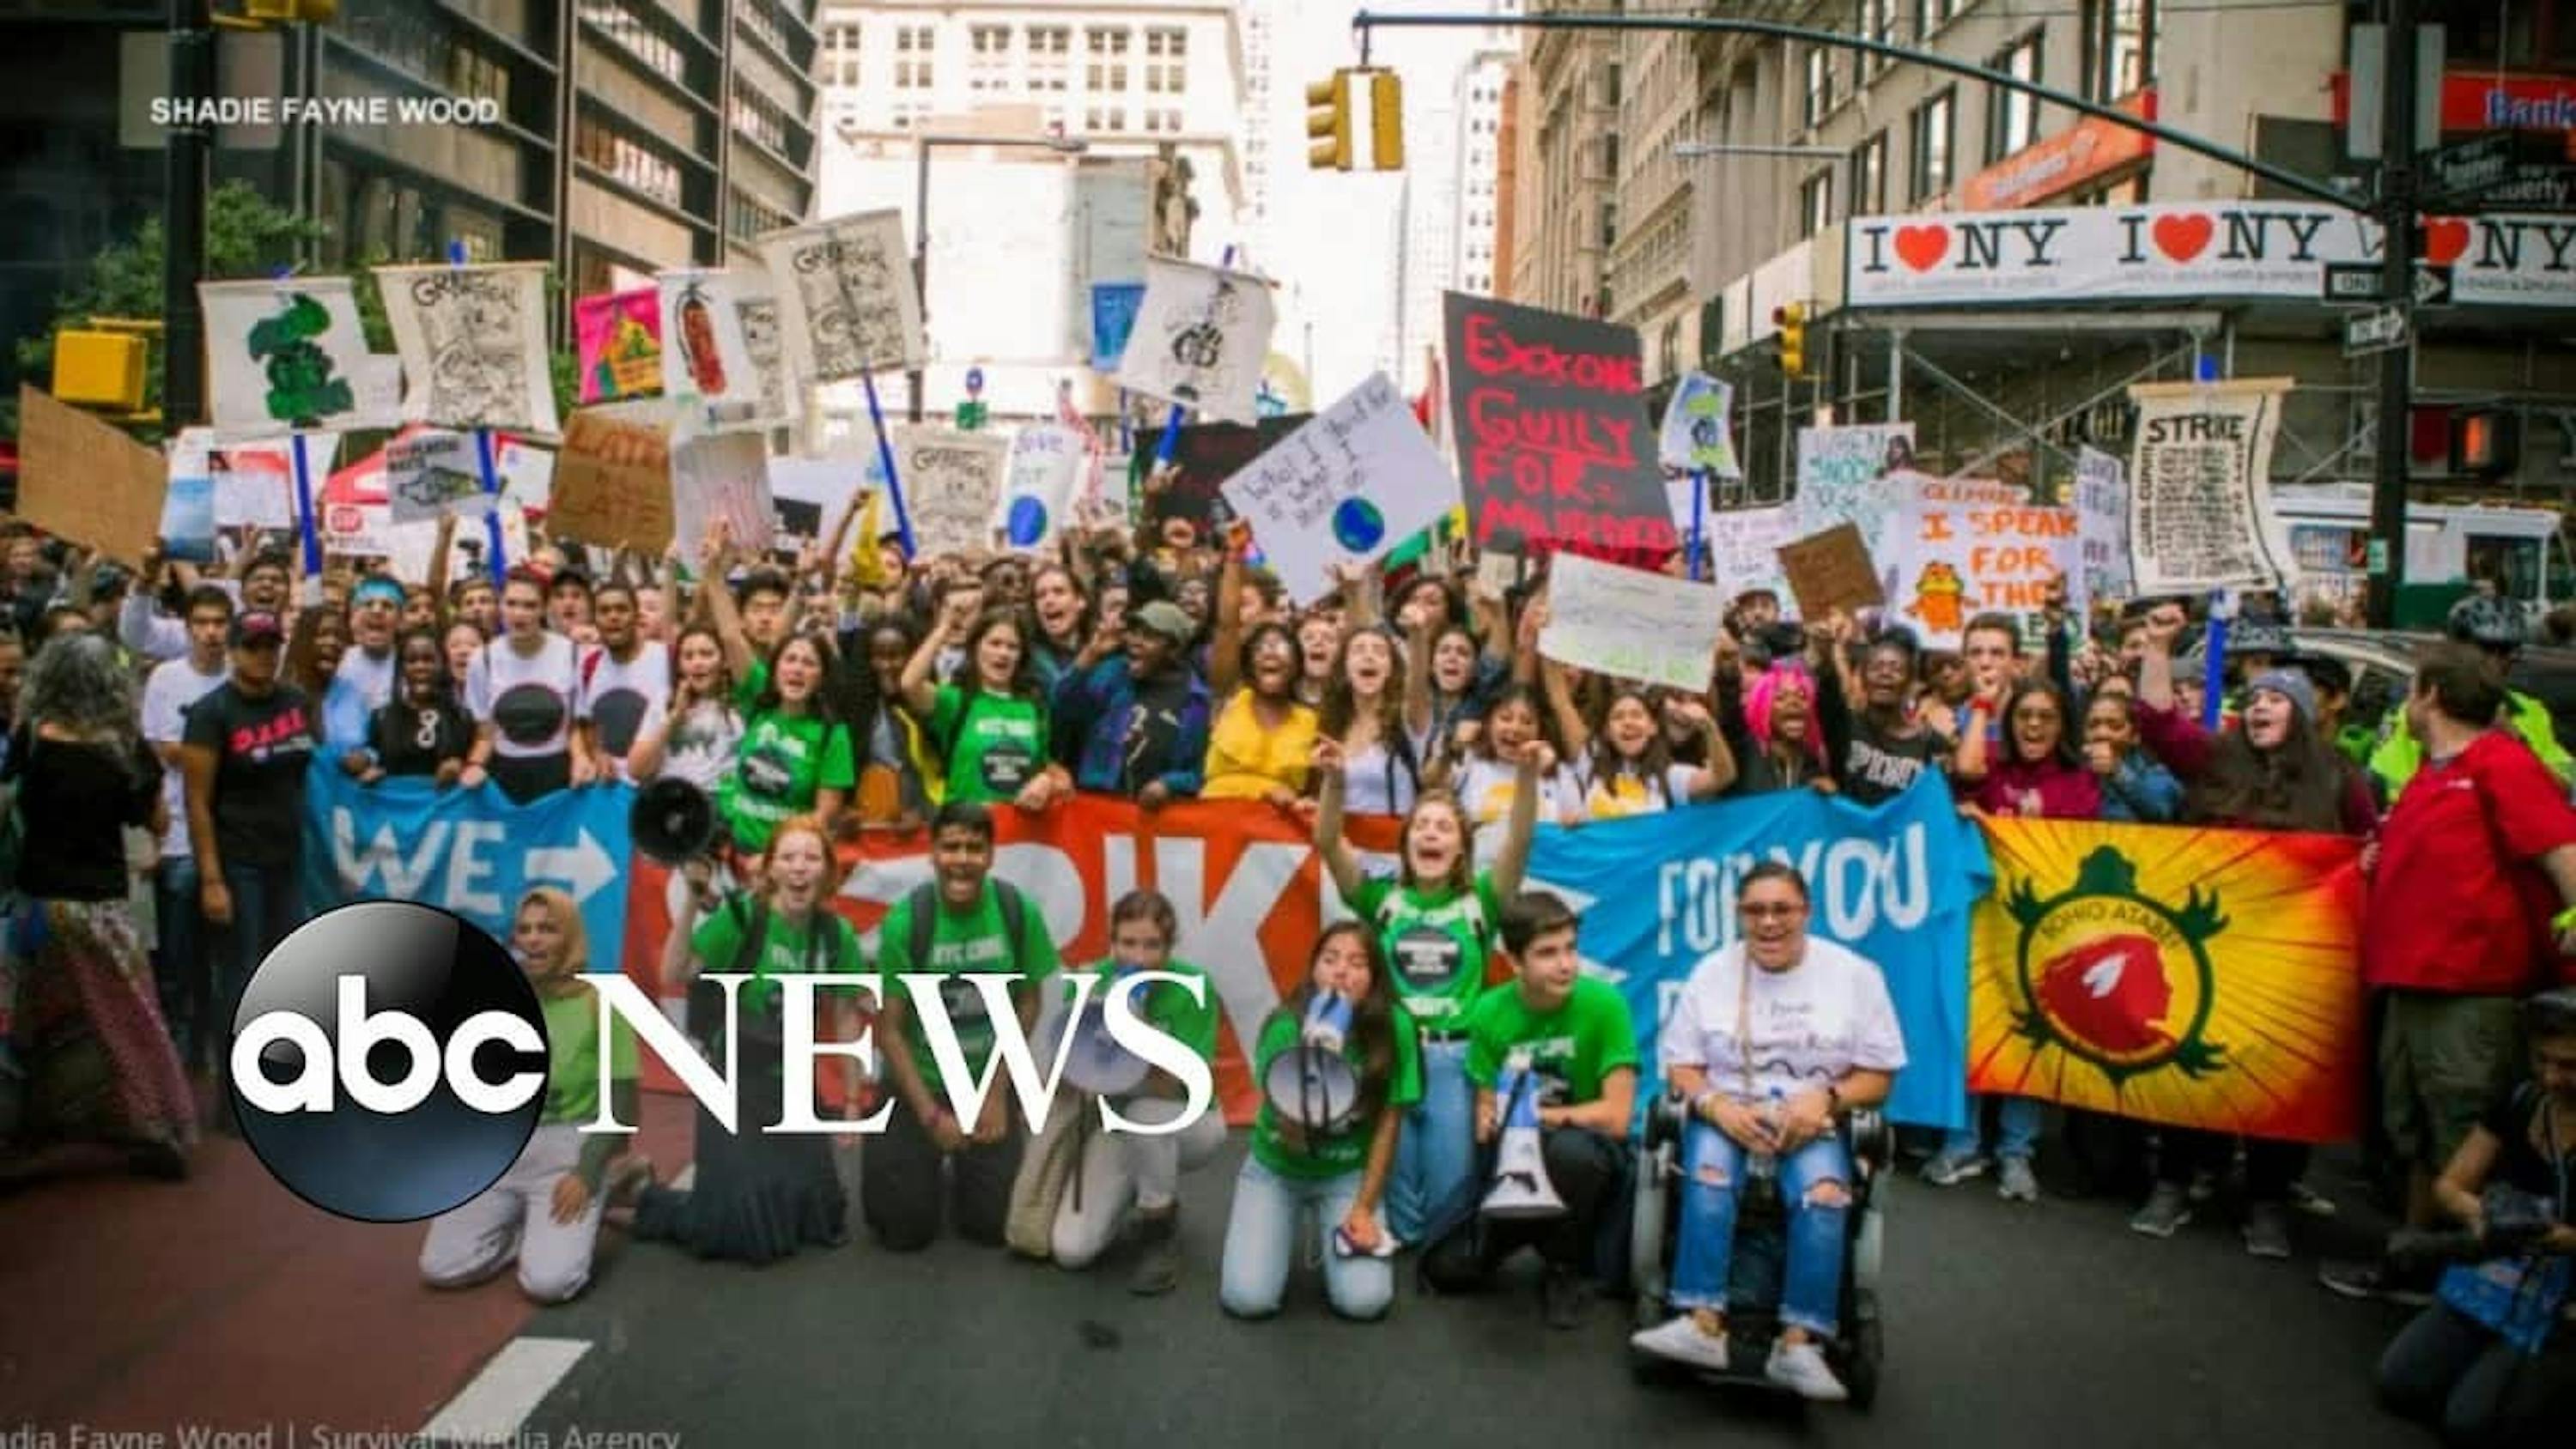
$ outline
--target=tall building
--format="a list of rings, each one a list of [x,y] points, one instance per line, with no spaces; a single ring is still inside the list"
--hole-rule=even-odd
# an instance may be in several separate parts
[[[1617,37],[1597,32],[1542,30],[1529,32],[1518,102],[1524,160],[1516,170],[1524,206],[1516,208],[1510,294],[1517,302],[1595,317],[1612,311],[1608,258],[1619,227],[1615,182],[1620,164],[1619,109],[1622,80]],[[1612,9],[1611,0],[1589,0],[1559,9]]]
[[[1512,58],[1508,52],[1480,49],[1460,70],[1456,79],[1457,181],[1454,202],[1452,286],[1477,295],[1491,295],[1497,290],[1499,241],[1503,229],[1501,186],[1506,160],[1506,96]]]
[[[1453,88],[1410,87],[1405,98],[1406,157],[1396,254],[1399,260],[1398,292],[1392,340],[1382,364],[1407,392],[1419,391],[1428,370],[1427,350],[1442,342],[1443,295],[1457,284],[1459,200],[1465,186],[1457,94]]]
[[[1618,225],[1608,264],[1609,320],[1637,329],[1642,345],[1645,381],[1650,385],[1691,366],[1696,357],[1697,309],[1689,286],[1694,163],[1678,156],[1675,148],[1695,134],[1699,97],[1695,37],[1680,33],[1644,32],[1620,36],[1618,162],[1614,192]]]
[[[1275,237],[1270,224],[1273,187],[1274,143],[1279,137],[1282,121],[1274,72],[1280,49],[1279,25],[1289,13],[1286,0],[1241,0],[1239,11],[1243,48],[1242,127],[1241,143],[1243,183],[1241,226],[1245,246],[1260,266],[1277,266]],[[1286,94],[1302,100],[1302,87],[1289,83]],[[1292,162],[1300,159],[1293,149],[1287,157]]]

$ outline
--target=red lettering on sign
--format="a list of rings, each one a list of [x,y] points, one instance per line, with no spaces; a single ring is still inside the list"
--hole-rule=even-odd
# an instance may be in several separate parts
[[[1565,351],[1544,343],[1523,345],[1514,340],[1497,317],[1479,314],[1466,318],[1466,365],[1479,376],[1498,378],[1524,376],[1546,384],[1633,395],[1643,390],[1638,358]]]

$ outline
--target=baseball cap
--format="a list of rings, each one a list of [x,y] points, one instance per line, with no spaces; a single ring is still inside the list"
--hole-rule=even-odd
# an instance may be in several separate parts
[[[1133,612],[1132,622],[1135,627],[1160,635],[1176,645],[1187,644],[1195,634],[1195,628],[1186,612],[1173,602],[1155,599]]]
[[[284,630],[278,615],[270,612],[254,610],[235,616],[230,629],[230,644],[237,648],[284,641]]]

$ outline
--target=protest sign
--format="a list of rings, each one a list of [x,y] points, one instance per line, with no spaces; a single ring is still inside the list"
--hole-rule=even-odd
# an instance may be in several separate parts
[[[170,454],[170,471],[158,531],[165,558],[201,565],[213,562],[216,556],[215,481],[206,468],[207,454],[202,448],[192,451],[174,447]]]
[[[496,469],[500,478],[502,497],[542,516],[549,510],[555,455],[552,450],[514,439],[496,441]]]
[[[1090,366],[1096,372],[1113,373],[1117,370],[1133,330],[1145,293],[1145,285],[1140,282],[1094,283],[1091,289],[1090,326]]]
[[[656,400],[583,408],[572,415],[556,460],[548,518],[549,531],[557,536],[608,548],[629,548],[656,557],[674,541],[676,524],[672,488],[668,406]],[[694,551],[702,539],[680,539],[683,549]]]
[[[1526,554],[1562,550],[1648,567],[1659,566],[1680,547],[1643,403],[1639,343],[1633,329],[1452,292],[1444,299],[1453,429],[1472,537],[1481,550]]]
[[[690,401],[685,411],[693,433],[771,426],[788,417],[776,320],[776,304],[765,275],[754,268],[669,270],[657,275],[660,336],[665,340],[660,357],[662,388],[667,396]]]
[[[1709,687],[1724,601],[1715,588],[1565,553],[1550,564],[1547,622],[1538,645],[1546,658],[1613,676],[1702,692]]]
[[[317,277],[270,281],[202,282],[197,285],[205,323],[209,410],[214,428],[227,434],[272,433],[289,428],[383,426],[394,418],[360,376],[372,366],[350,278]]]
[[[763,440],[755,433],[734,432],[696,438],[674,446],[671,452],[671,493],[674,531],[679,540],[704,540],[710,525],[720,519],[727,523],[734,543],[757,554],[772,547],[776,526]]]
[[[284,438],[226,443],[214,428],[184,429],[171,444],[171,476],[175,480],[183,475],[208,477],[212,482],[213,523],[218,530],[259,529],[273,532],[296,527],[289,439]],[[318,456],[329,457],[336,439],[327,436]]]
[[[1777,551],[1780,567],[1795,595],[1801,619],[1821,622],[1837,609],[1851,615],[1885,602],[1876,564],[1856,525],[1845,523],[1812,536],[1781,544]]]
[[[1664,413],[1659,440],[1659,460],[1664,468],[1689,473],[1705,472],[1715,477],[1739,478],[1743,475],[1734,447],[1731,429],[1732,385],[1695,370],[1685,373],[1675,386]]]
[[[18,515],[46,531],[97,550],[124,564],[138,564],[155,546],[169,483],[168,463],[160,450],[138,443],[120,429],[22,383],[19,444]]]
[[[1800,536],[1810,536],[1842,523],[1859,523],[1875,557],[1886,558],[1886,529],[1899,488],[1884,480],[1914,470],[1914,424],[1907,423],[1801,428],[1797,440],[1796,525]]]
[[[1009,548],[1024,550],[1042,548],[1070,521],[1071,501],[1088,457],[1082,438],[1071,429],[1056,424],[1022,428],[1011,442],[1005,482],[991,522]]]
[[[1227,422],[1184,426],[1177,432],[1171,468],[1146,502],[1149,519],[1186,518],[1207,534],[1232,513],[1222,497],[1222,483],[1311,419],[1310,412],[1261,419],[1251,427]],[[1150,462],[1150,451],[1142,451],[1138,463]]]
[[[1334,592],[1333,568],[1341,563],[1372,563],[1397,545],[1431,528],[1449,509],[1454,497],[1447,467],[1390,379],[1379,372],[1234,475],[1222,488],[1232,511],[1248,522],[1269,564],[1295,602],[1303,607]]]
[[[1973,913],[1968,1057],[1973,1091],[2034,1097],[2145,1122],[2281,1141],[2337,1142],[2355,1135],[2368,1062],[2359,961],[2360,841],[2336,836],[2006,818],[1986,823],[1996,889]]]
[[[855,459],[782,456],[766,460],[773,510],[777,518],[774,547],[797,551],[828,539],[859,494],[866,469]]]
[[[1275,320],[1268,282],[1260,277],[1165,257],[1150,257],[1144,292],[1118,365],[1117,384],[1135,393],[1194,409],[1202,419],[1252,424],[1258,417],[1256,398]]]
[[[307,434],[302,436],[317,495],[314,502],[315,525],[327,553],[351,557],[382,559],[395,576],[411,584],[428,580],[440,525],[434,520],[397,524],[392,522],[387,449],[381,449],[337,471],[326,472],[337,442]],[[497,509],[506,557],[528,558],[529,544],[525,511],[511,500],[515,486],[511,469],[530,467],[530,460],[551,458],[549,454],[505,438],[496,440],[496,460],[500,468],[503,500]],[[448,578],[462,578],[482,567],[481,554],[487,543],[484,528],[456,528],[451,535]],[[409,429],[401,438],[423,430]]]
[[[515,429],[551,435],[558,430],[546,336],[546,263],[518,263],[486,266],[381,267],[375,270],[407,382],[403,418],[458,429]]]
[[[391,441],[386,448],[386,478],[391,522],[398,524],[432,521],[449,512],[478,517],[491,512],[499,497],[482,491],[480,458],[474,436],[437,429],[419,429]]]
[[[578,299],[574,311],[580,402],[626,401],[662,392],[663,348],[660,297],[657,288],[639,288],[623,292],[599,294]]]
[[[895,428],[898,480],[918,553],[928,554],[990,548],[992,541],[992,518],[1008,461],[1008,442],[1000,436],[933,426],[904,426]]]
[[[1967,621],[1983,611],[2025,614],[2041,609],[2050,575],[2074,570],[2078,564],[2077,520],[2073,509],[2031,506],[2025,489],[1988,480],[1926,479],[1911,490],[1898,514],[1894,559],[1899,621],[1909,625],[1925,648],[1956,649]]]
[[[1777,549],[1791,539],[1791,509],[1785,504],[1750,509],[1708,510],[1703,517],[1703,529],[1711,559],[1711,578],[1722,597],[1732,598],[1749,592],[1767,591],[1785,600],[1789,597],[1788,581],[1781,567]]]
[[[2074,504],[2078,514],[2080,569],[2070,579],[2070,607],[2079,618],[2087,615],[2092,600],[2132,598],[2134,592],[2129,543],[2129,502],[2125,468],[2119,459],[2086,445],[2079,449],[2074,485]]]
[[[2269,466],[2281,400],[2293,382],[2284,378],[2201,383],[2185,382],[2132,385],[2128,392],[2139,408],[2129,481],[2128,527],[2135,591],[2144,595],[2223,588],[2273,589],[2295,575],[2285,534],[2272,506]]]
[[[788,365],[809,385],[855,380],[875,371],[920,368],[927,358],[920,303],[905,246],[902,214],[889,208],[765,234],[758,243],[775,286],[779,322]]]

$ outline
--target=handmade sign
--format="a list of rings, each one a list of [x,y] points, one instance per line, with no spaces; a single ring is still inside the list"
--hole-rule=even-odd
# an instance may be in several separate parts
[[[483,492],[478,451],[474,435],[436,429],[420,429],[404,434],[386,445],[386,477],[391,521],[398,524],[432,521],[449,512],[480,517],[497,505],[498,496]]]
[[[402,415],[406,420],[459,429],[514,429],[552,435],[558,428],[546,341],[545,263],[478,266],[386,267],[375,269],[407,381]]]
[[[2070,579],[2070,607],[2079,618],[2085,616],[2092,600],[2134,598],[2129,539],[2129,499],[2125,468],[2119,459],[2087,445],[2079,449],[2074,485],[2074,503],[2078,515],[2080,568]]]
[[[770,425],[786,416],[784,382],[775,376],[778,360],[774,299],[766,294],[763,274],[742,270],[686,269],[661,272],[657,277],[660,326],[664,344],[660,359],[663,392],[676,399],[694,399],[692,422],[698,432]],[[749,333],[758,326],[769,341],[770,366],[765,369],[755,356]]]
[[[579,398],[582,403],[629,400],[663,391],[663,337],[659,293],[652,287],[627,291],[583,297],[575,303],[574,317],[579,371]]]
[[[1455,500],[1447,467],[1393,383],[1379,372],[1234,475],[1222,489],[1234,513],[1248,522],[1268,562],[1296,604],[1307,605],[1334,592],[1336,565],[1375,562],[1398,544],[1431,529]]]
[[[1276,316],[1267,281],[1261,277],[1164,257],[1148,258],[1145,290],[1118,365],[1117,384],[1133,392],[1196,410],[1201,418],[1250,424],[1258,420],[1257,394]]]
[[[160,451],[136,442],[122,430],[22,383],[19,445],[18,515],[46,531],[101,551],[110,559],[137,565],[155,546],[169,482],[168,463]]]
[[[296,526],[289,441],[285,438],[225,444],[214,428],[184,429],[171,444],[170,473],[174,483],[183,476],[204,476],[212,483],[213,522],[218,530],[252,528],[276,532]]]
[[[1739,478],[1743,473],[1735,452],[1731,429],[1732,385],[1695,370],[1684,373],[1677,383],[1665,410],[1659,440],[1659,460],[1664,468],[1689,473],[1706,473],[1714,477]]]
[[[1149,519],[1185,518],[1207,534],[1232,514],[1222,495],[1222,483],[1311,419],[1310,412],[1261,419],[1251,427],[1227,422],[1183,426],[1176,435],[1172,464],[1146,503]],[[1135,460],[1139,468],[1150,462],[1150,450],[1140,450]]]
[[[1142,282],[1094,283],[1091,289],[1090,326],[1090,366],[1096,372],[1113,373],[1118,369],[1144,298],[1145,286]]]
[[[555,456],[554,451],[514,439],[496,440],[496,468],[500,477],[502,497],[536,515],[546,515],[550,506]]]
[[[2268,468],[2282,399],[2294,380],[2278,378],[2205,383],[2185,382],[2132,385],[2128,392],[2139,409],[2129,479],[2129,536],[2136,592],[2143,595],[2225,588],[2272,589],[2294,575],[2286,536],[2273,510]]]
[[[321,277],[268,281],[202,282],[197,285],[206,327],[209,409],[214,428],[229,433],[273,433],[283,428],[378,426],[391,422],[390,413],[370,410],[371,398],[360,377],[370,360],[350,278]]]
[[[888,208],[762,235],[758,244],[777,289],[778,315],[789,364],[807,383],[824,384],[857,379],[875,371],[920,368],[927,358],[920,303],[905,246],[901,213]]]
[[[1562,550],[1657,568],[1680,547],[1643,403],[1639,342],[1633,329],[1452,292],[1445,299],[1451,406],[1463,493],[1475,544],[1483,550],[1525,554]]]
[[[999,436],[932,426],[896,427],[894,441],[902,499],[911,523],[917,554],[933,554],[991,547],[991,521],[1007,465],[1008,443]]]
[[[608,548],[633,548],[652,557],[674,542],[676,525],[672,488],[669,408],[661,401],[644,401],[583,409],[572,414],[556,461],[548,519],[549,531],[556,536]],[[700,539],[681,539],[683,549],[695,550]]]
[[[671,453],[671,489],[674,529],[679,540],[703,540],[712,522],[723,519],[737,545],[757,553],[772,548],[776,526],[764,441],[756,434],[736,432],[697,438],[676,446]]]
[[[190,447],[184,441],[171,448],[168,484],[158,531],[164,555],[171,560],[199,564],[212,563],[216,557],[215,481],[208,469],[209,451],[202,446]]]
[[[1809,536],[1845,522],[1860,523],[1875,553],[1887,543],[1884,531],[1899,488],[1886,480],[1915,469],[1913,423],[1801,428],[1797,440],[1796,520],[1800,536]]]
[[[1722,597],[1730,598],[1763,590],[1785,600],[1789,597],[1788,582],[1781,569],[1778,548],[1790,540],[1792,519],[1787,504],[1752,509],[1710,510],[1704,517],[1703,528],[1712,563],[1711,577]]]
[[[382,559],[395,576],[411,583],[427,583],[440,527],[434,520],[397,524],[392,521],[386,449],[381,449],[337,471],[329,471],[333,448],[315,445],[314,435],[303,435],[309,466],[316,487],[315,520],[325,551],[339,556]],[[496,440],[496,461],[501,471],[503,501],[498,509],[506,556],[517,560],[530,556],[525,513],[511,498],[517,487],[513,472],[551,455],[505,438]],[[448,578],[461,578],[479,570],[487,536],[482,528],[458,528],[451,532]],[[409,429],[395,441],[423,430]]]
[[[1877,567],[1857,525],[1846,523],[1812,536],[1782,544],[1777,551],[1780,567],[1795,595],[1801,619],[1821,622],[1836,610],[1855,615],[1861,610],[1879,606],[1885,599]]]
[[[1543,657],[1612,676],[1698,692],[1709,688],[1724,602],[1716,589],[1648,571],[1627,568],[1576,555],[1558,555],[1549,567],[1548,620],[1538,643]]]
[[[1089,458],[1085,443],[1075,431],[1057,424],[1022,428],[1011,442],[1006,479],[991,522],[1009,548],[1024,550],[1041,548],[1053,540],[1058,531],[1069,524],[1073,496]]]
[[[2041,609],[2051,575],[2071,571],[2078,565],[2077,520],[2073,509],[2033,506],[2025,489],[1988,480],[1924,480],[1909,493],[1898,516],[1894,563],[1898,580],[1896,620],[1911,628],[1924,648],[1957,649],[1966,623],[1980,612],[2026,614]]]

